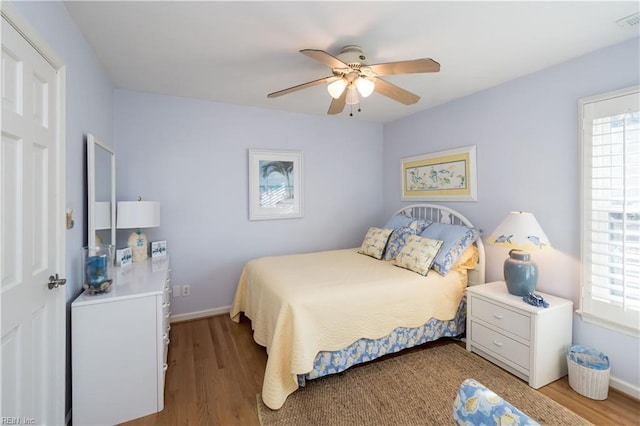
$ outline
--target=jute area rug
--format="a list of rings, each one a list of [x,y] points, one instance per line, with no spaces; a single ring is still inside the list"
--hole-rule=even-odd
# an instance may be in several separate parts
[[[265,406],[258,394],[258,412],[262,426],[343,425],[453,425],[452,406],[460,384],[467,378],[474,378],[541,424],[564,425],[588,425],[588,422],[544,395],[531,388],[523,381],[454,343],[429,347],[352,368],[340,374],[309,381],[306,386],[290,395],[280,410],[274,411]]]

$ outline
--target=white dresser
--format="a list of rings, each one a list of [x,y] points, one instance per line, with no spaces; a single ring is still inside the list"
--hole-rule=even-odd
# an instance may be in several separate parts
[[[74,425],[115,424],[157,412],[164,408],[164,386],[169,341],[170,293],[169,259],[165,258],[136,262],[121,268],[115,268],[114,281],[108,294],[88,295],[84,291],[72,304],[71,312],[72,330],[72,412]]]
[[[537,291],[549,304],[548,308],[532,306],[523,301],[522,297],[509,294],[504,281],[500,281],[467,288],[467,350],[478,354],[528,382],[530,386],[536,389],[567,375],[566,348],[572,343],[572,324],[573,302]]]

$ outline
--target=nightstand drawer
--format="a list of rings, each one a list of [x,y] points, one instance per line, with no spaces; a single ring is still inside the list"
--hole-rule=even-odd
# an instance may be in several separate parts
[[[471,310],[471,315],[476,318],[500,328],[524,339],[530,340],[530,317],[525,315],[520,314],[513,311],[491,303],[479,298],[474,298]]]
[[[478,344],[490,351],[506,359],[519,365],[528,371],[530,367],[529,356],[529,347],[478,323],[472,322],[471,331],[471,337],[474,343]]]

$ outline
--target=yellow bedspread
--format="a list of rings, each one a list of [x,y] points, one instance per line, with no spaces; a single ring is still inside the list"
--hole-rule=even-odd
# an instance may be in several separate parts
[[[311,371],[317,352],[338,350],[361,338],[377,339],[385,336],[398,327],[418,327],[432,318],[448,320],[454,317],[466,285],[466,273],[452,271],[445,278],[431,270],[427,277],[398,267],[387,261],[382,261],[357,253],[357,248],[314,253],[260,258],[248,262],[242,272],[230,314],[237,323],[241,312],[251,319],[255,342],[267,348],[268,356],[262,392],[263,402],[272,409],[280,409],[289,394],[297,389],[297,375]]]

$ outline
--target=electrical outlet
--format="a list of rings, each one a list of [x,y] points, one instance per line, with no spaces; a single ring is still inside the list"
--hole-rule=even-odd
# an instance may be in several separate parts
[[[190,285],[184,285],[182,289],[182,296],[189,296],[190,294]]]
[[[172,290],[173,297],[180,297],[181,295],[181,290],[180,286],[174,286],[173,285]]]

